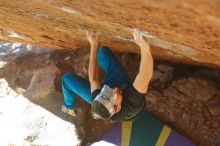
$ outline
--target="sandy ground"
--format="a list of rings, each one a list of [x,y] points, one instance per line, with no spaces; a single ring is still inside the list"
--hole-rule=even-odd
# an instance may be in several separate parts
[[[7,91],[1,94],[0,101],[0,130],[1,128],[0,135],[0,146],[14,145],[19,146],[25,145],[23,146],[34,145],[56,145],[58,146],[63,145],[67,146],[72,145],[76,145],[80,143],[80,139],[79,139],[77,134],[75,125],[60,118],[44,108],[31,102],[27,98],[22,95],[17,94],[8,86],[7,81],[1,78],[0,81],[1,83],[0,87],[2,92],[5,88]]]

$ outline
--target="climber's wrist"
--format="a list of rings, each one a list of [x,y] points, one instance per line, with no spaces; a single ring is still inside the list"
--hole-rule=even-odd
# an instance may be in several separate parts
[[[91,45],[91,50],[93,51],[97,51],[98,47],[98,44],[94,44],[93,43],[89,44]]]
[[[140,48],[145,50],[149,50],[150,49],[150,45],[145,41],[143,41],[143,42],[139,44]]]

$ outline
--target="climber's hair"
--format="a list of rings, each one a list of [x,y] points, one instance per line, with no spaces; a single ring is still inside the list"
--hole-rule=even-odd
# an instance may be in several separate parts
[[[91,112],[92,112],[92,116],[94,119],[98,119],[109,120],[110,118],[110,114],[109,112],[104,105],[97,101],[94,101],[92,105]]]

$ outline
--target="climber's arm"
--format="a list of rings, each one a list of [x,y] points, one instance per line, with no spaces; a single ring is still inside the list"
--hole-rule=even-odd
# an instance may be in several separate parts
[[[146,42],[141,34],[138,30],[134,30],[133,33],[135,42],[140,46],[141,54],[141,60],[140,64],[139,71],[138,75],[137,75],[133,84],[134,88],[139,92],[141,93],[145,93],[147,91],[149,83],[152,77],[153,73],[153,60],[150,49],[150,45]]]
[[[93,32],[87,32],[87,37],[90,43],[91,47],[90,55],[89,68],[88,73],[89,71],[89,79],[91,88],[91,92],[93,92],[95,90],[100,88],[100,81],[99,77],[98,62],[97,58],[98,42],[98,34]]]

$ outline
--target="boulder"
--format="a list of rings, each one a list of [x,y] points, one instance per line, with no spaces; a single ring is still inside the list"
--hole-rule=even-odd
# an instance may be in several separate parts
[[[215,105],[211,105],[210,104],[209,109],[212,115],[217,116],[219,116],[220,114],[220,104],[213,104]]]
[[[174,98],[175,99],[179,101],[186,102],[190,102],[197,101],[206,103],[209,99],[213,98],[217,92],[216,84],[210,80],[200,78],[192,77],[188,77],[190,78],[185,78],[175,81],[172,82],[171,85],[164,90],[163,91],[163,95]]]
[[[193,102],[192,98],[191,98],[188,96],[180,92],[174,87],[170,87],[166,88],[163,92],[163,95],[169,97],[170,97],[182,102]]]
[[[53,64],[51,64],[35,71],[30,83],[28,87],[24,93],[24,95],[30,98],[41,97],[43,97],[48,94],[53,90],[55,89],[54,80],[55,82],[56,75],[57,77],[60,73],[60,70]]]
[[[157,65],[155,70],[154,70],[152,79],[151,80],[152,82],[159,81],[161,82],[159,83],[165,83],[171,81],[173,78],[173,72],[174,68],[171,66],[167,64],[160,64],[158,65]]]
[[[173,81],[172,84],[172,86],[176,88],[179,91],[189,97],[195,100],[206,102],[207,101],[213,97],[214,97],[218,90],[217,91],[216,85],[212,81],[204,79],[198,78],[191,77],[183,79],[177,81]]]
[[[160,100],[164,97],[157,91],[155,90],[151,90],[149,91],[148,91],[145,97],[147,102],[149,102],[153,104],[157,104],[162,101]]]
[[[46,1],[42,0],[25,0],[21,1],[13,0],[1,0],[0,9],[0,41],[19,42],[47,48],[57,48],[61,49],[68,48],[88,48],[89,46],[85,36],[85,30],[100,30],[100,40],[101,44],[107,45],[118,51],[125,52],[133,52],[140,53],[138,46],[133,43],[133,39],[129,29],[136,28],[140,29],[142,33],[152,46],[152,52],[155,58],[177,62],[214,67],[220,67],[220,44],[219,1],[215,0],[210,1],[206,0],[184,1],[171,0],[165,1],[156,1],[152,0],[144,1],[126,0],[120,1],[116,0],[106,1],[99,0],[93,1],[83,1],[51,0]]]
[[[206,104],[211,114],[215,116],[220,116],[220,96],[216,95],[218,96],[213,97],[212,99],[207,102],[207,104]]]

